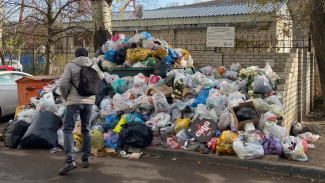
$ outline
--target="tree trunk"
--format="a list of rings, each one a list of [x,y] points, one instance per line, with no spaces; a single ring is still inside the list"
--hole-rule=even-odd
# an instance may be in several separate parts
[[[54,51],[54,44],[53,40],[49,39],[47,44],[46,47],[46,60],[45,75],[47,75],[52,74],[52,70],[51,66],[53,59],[54,53],[53,55]]]
[[[93,36],[93,44],[95,52],[98,48],[101,48],[104,43],[109,39],[110,39],[112,35],[111,16],[111,11],[110,9],[112,1],[102,0],[91,0],[92,16]]]
[[[3,14],[2,8],[2,4],[0,1],[0,56],[2,65],[5,65],[5,61],[3,53],[2,42],[2,18],[3,20],[2,16],[3,18],[2,14]]]
[[[311,18],[311,31],[315,50],[315,54],[318,66],[320,77],[321,88],[322,92],[323,106],[324,115],[325,113],[325,50],[324,52],[325,44],[325,14],[325,4],[324,0],[311,0],[312,5]]]
[[[47,23],[46,21],[48,33],[46,48],[46,58],[45,75],[51,74],[51,70],[50,66],[52,62],[53,58],[54,47],[54,43],[53,39],[54,35],[54,31],[53,27],[52,27],[54,23],[53,16],[53,0],[49,0],[48,2],[47,13]]]

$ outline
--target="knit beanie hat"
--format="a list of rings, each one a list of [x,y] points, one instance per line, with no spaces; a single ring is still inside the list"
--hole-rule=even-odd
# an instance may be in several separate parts
[[[75,56],[77,57],[84,56],[88,56],[88,52],[87,49],[83,48],[85,47],[82,47],[78,48],[75,52]]]

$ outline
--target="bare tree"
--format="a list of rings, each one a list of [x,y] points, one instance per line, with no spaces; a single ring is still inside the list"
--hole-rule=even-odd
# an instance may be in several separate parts
[[[87,7],[82,9],[80,7],[80,0],[16,0],[2,0],[1,2],[3,6],[3,17],[7,32],[19,34],[21,38],[29,38],[33,37],[45,40],[46,49],[45,56],[46,56],[45,73],[43,74],[51,74],[51,70],[50,66],[53,61],[55,46],[64,35],[69,31],[73,31],[77,29],[88,29],[82,24],[75,24],[75,22],[86,21],[90,21],[91,11],[86,11]],[[62,26],[64,21],[67,26]]]
[[[310,33],[312,40],[315,52],[315,56],[317,61],[320,77],[320,81],[322,93],[323,105],[323,110],[325,113],[325,30],[325,0],[288,0],[290,1],[284,0],[272,0],[272,2],[287,2],[288,12],[290,15],[290,17],[286,16],[286,12],[281,18],[288,18],[294,22],[292,23],[305,28],[306,31]],[[259,7],[263,6],[270,1],[264,0],[249,0],[249,1],[258,3]]]
[[[158,7],[157,0],[121,0],[117,1],[111,0],[91,0],[92,14],[92,20],[93,40],[94,50],[96,50],[102,46],[107,40],[111,38],[112,34],[111,13],[111,7],[113,6],[120,11],[121,15],[122,15],[127,8],[135,10],[134,11],[133,13],[137,14],[136,10],[136,3],[138,4],[137,5],[146,6],[146,8],[154,7]],[[141,10],[142,12],[142,9],[138,9]]]
[[[5,65],[5,61],[3,53],[2,40],[2,17],[3,13],[2,8],[2,4],[0,1],[0,57],[2,65]]]

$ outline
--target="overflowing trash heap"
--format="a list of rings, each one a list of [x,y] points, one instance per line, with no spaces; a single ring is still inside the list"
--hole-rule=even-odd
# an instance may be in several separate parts
[[[111,70],[118,66],[131,67],[154,67],[153,73],[148,77],[141,73],[131,76],[120,77],[105,71],[105,79],[101,84],[91,116],[92,125],[91,130],[92,153],[97,153],[105,147],[110,147],[124,156],[128,153],[128,148],[143,148],[147,146],[161,147],[203,153],[214,153],[220,155],[237,154],[238,158],[247,159],[259,158],[267,154],[274,154],[301,161],[307,161],[306,151],[313,145],[308,143],[315,142],[319,137],[319,130],[295,122],[290,130],[278,125],[278,120],[283,119],[286,113],[284,108],[279,99],[282,95],[275,92],[279,78],[267,62],[265,69],[254,66],[244,68],[238,63],[234,63],[228,68],[222,66],[215,68],[209,66],[198,69],[193,66],[193,61],[189,52],[183,49],[173,49],[164,41],[152,37],[146,31],[128,39],[123,35],[117,35],[103,45],[102,51],[106,54],[94,59],[104,68]],[[55,84],[45,86],[39,99],[31,98],[29,105],[17,108],[16,119],[9,122],[4,131],[4,141],[6,146],[12,148],[47,148],[64,147],[63,133],[61,128],[66,106],[58,89],[58,80]],[[80,122],[76,122],[76,126],[74,130],[75,151],[80,151],[82,145],[81,126]]]

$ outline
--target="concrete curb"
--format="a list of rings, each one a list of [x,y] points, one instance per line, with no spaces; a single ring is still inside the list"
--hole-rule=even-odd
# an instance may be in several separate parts
[[[243,168],[269,172],[279,174],[290,176],[325,181],[325,169],[313,167],[304,166],[273,162],[258,159],[252,160],[244,160],[234,156],[218,156],[214,154],[201,154],[197,152],[186,151],[182,150],[173,150],[161,148],[147,147],[143,149],[144,154],[156,155],[171,158],[183,159],[203,162],[208,163],[224,166],[231,166]]]

